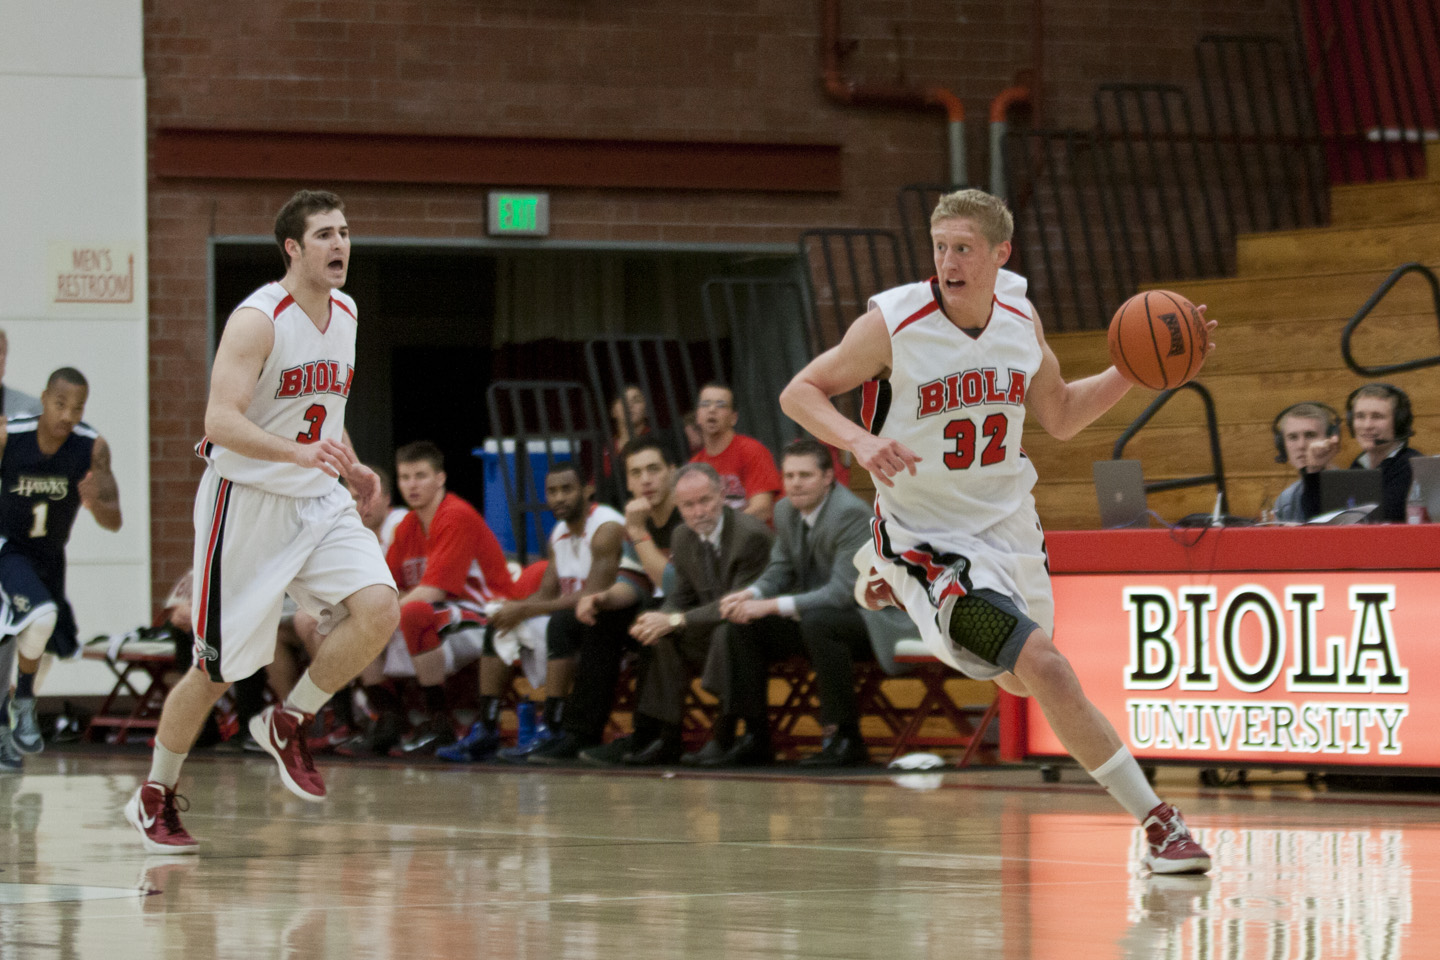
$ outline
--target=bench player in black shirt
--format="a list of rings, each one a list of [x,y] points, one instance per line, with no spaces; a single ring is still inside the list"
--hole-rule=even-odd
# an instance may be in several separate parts
[[[35,714],[34,680],[42,654],[48,649],[61,656],[72,655],[78,644],[74,616],[65,594],[65,547],[80,506],[90,510],[101,527],[115,532],[121,528],[121,516],[117,483],[111,469],[110,449],[106,441],[81,419],[88,396],[88,380],[76,369],[64,366],[51,374],[41,398],[41,412],[38,416],[14,418],[0,430],[0,538],[0,632],[0,642],[18,644],[19,666],[12,712],[14,744],[24,753],[37,753],[44,747]]]

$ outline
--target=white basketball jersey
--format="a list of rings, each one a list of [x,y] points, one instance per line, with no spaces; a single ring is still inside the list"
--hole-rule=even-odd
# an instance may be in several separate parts
[[[899,441],[922,458],[913,478],[903,471],[892,478],[894,487],[877,484],[877,513],[921,541],[944,542],[946,532],[979,533],[1016,512],[1028,499],[1037,475],[1021,448],[1026,395],[1042,356],[1026,295],[1026,280],[1004,269],[998,275],[990,320],[978,338],[964,333],[945,317],[930,281],[896,287],[871,298],[870,307],[881,311],[891,338],[892,360],[889,379],[869,381],[863,390],[862,423],[874,434]]]
[[[275,341],[257,382],[245,416],[270,434],[305,443],[326,439],[342,440],[346,401],[353,382],[357,322],[355,302],[339,290],[331,290],[329,323],[322,332],[279,282],[255,290],[238,308],[256,308],[273,320]],[[294,497],[321,497],[333,489],[337,481],[320,470],[294,464],[252,459],[205,439],[195,449],[225,479],[276,494]]]
[[[558,522],[553,529],[550,537],[552,561],[555,565],[562,595],[567,595],[581,590],[589,575],[592,561],[591,542],[596,531],[605,523],[617,523],[624,527],[624,517],[616,509],[598,504],[590,507],[582,537],[572,535],[567,524]],[[643,567],[623,550],[620,568],[643,573]]]

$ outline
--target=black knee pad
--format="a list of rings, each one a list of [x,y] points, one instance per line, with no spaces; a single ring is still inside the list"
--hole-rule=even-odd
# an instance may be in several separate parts
[[[990,664],[1012,671],[1025,640],[1039,625],[1022,613],[1012,599],[996,591],[981,588],[958,598],[951,612],[948,632],[951,640],[958,646]]]

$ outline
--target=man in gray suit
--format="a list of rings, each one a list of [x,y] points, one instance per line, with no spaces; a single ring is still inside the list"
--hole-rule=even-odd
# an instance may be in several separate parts
[[[10,725],[10,692],[12,680],[15,674],[16,643],[0,643],[0,770],[20,770],[23,765],[21,754],[13,741]],[[0,386],[0,414],[6,418],[39,415],[42,408],[38,398],[6,386]],[[8,352],[8,339],[4,330],[0,328],[0,383],[3,383]]]
[[[803,766],[840,766],[868,762],[868,751],[861,736],[852,661],[879,659],[892,673],[895,641],[916,631],[898,610],[863,611],[852,597],[857,574],[851,557],[870,534],[871,509],[846,488],[835,486],[830,450],[815,440],[803,439],[790,444],[781,460],[785,497],[775,508],[776,537],[767,566],[755,584],[722,598],[720,608],[730,625],[722,643],[728,674],[714,739],[689,760],[702,766],[764,761],[769,752],[768,711],[768,664],[793,655],[806,655],[814,667],[820,691],[820,719],[826,733],[822,750],[800,761]],[[746,734],[739,747],[727,743],[739,719],[745,720]]]

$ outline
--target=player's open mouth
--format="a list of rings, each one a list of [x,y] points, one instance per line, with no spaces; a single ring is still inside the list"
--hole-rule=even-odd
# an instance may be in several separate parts
[[[944,281],[946,288],[955,289],[965,286],[965,281],[961,280],[946,280]]]
[[[338,270],[344,269],[344,261],[338,258],[329,262],[329,269]]]

